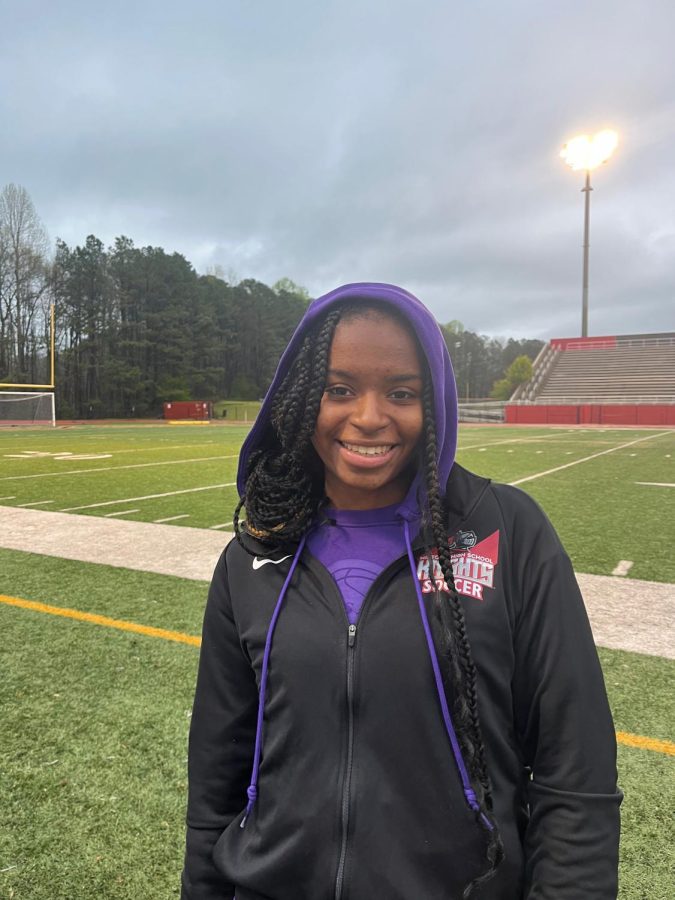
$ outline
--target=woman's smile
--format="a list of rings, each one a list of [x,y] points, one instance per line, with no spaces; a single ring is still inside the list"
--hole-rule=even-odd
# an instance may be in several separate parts
[[[347,460],[355,465],[362,465],[368,467],[372,467],[384,464],[395,450],[397,445],[393,444],[373,445],[367,445],[342,441],[337,441],[345,451],[344,455]]]

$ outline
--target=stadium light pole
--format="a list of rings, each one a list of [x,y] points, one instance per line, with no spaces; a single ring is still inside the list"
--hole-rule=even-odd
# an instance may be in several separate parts
[[[581,135],[574,137],[563,146],[560,155],[574,171],[584,170],[586,174],[585,185],[581,190],[585,194],[582,293],[582,337],[588,337],[588,301],[589,255],[590,205],[590,193],[593,189],[590,180],[591,171],[608,161],[618,144],[618,135],[614,130],[606,129],[597,133],[592,137]]]

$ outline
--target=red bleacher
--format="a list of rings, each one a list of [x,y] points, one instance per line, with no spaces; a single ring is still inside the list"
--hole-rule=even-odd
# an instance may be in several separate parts
[[[675,426],[675,333],[652,334],[553,339],[543,348],[536,361],[531,381],[517,389],[504,410],[507,423],[638,425]]]

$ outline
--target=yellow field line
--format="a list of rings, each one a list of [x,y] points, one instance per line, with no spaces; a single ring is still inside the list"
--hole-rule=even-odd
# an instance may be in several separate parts
[[[72,609],[59,607],[42,603],[0,594],[0,603],[21,608],[89,623],[166,640],[197,646],[201,646],[201,638],[197,636],[135,623]],[[675,756],[675,743],[620,731],[615,734],[618,742],[627,746],[669,755]]]
[[[34,611],[91,623],[102,626],[162,639],[197,646],[201,645],[201,637],[178,632],[111,618],[68,608],[64,608],[0,594],[0,603]]]
[[[636,748],[649,750],[655,752],[675,756],[675,743],[669,741],[656,739],[624,732],[617,732],[616,735],[618,742],[627,746]]]

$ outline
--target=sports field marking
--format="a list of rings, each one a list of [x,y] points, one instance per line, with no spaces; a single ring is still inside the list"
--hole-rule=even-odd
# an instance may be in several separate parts
[[[633,565],[633,561],[625,560],[620,560],[617,565],[614,569],[611,574],[615,576],[624,576],[628,574]]]
[[[181,515],[170,516],[172,517],[161,518],[153,521],[154,524],[159,524],[178,520],[190,517],[190,514],[179,514]]]
[[[209,490],[236,486],[236,482],[233,482],[189,489],[185,489],[174,491],[109,501],[63,509],[59,510],[61,512],[71,512],[86,509],[90,509],[150,499],[154,499],[159,498]]]
[[[201,638],[183,633],[139,624],[123,620],[114,619],[109,617],[68,608],[64,608],[0,594],[0,603],[20,608],[85,622],[102,626],[162,639],[197,646],[201,646]]]
[[[131,453],[174,450],[177,449],[192,448],[196,447],[194,443],[182,445],[173,444],[171,440],[167,440],[166,444],[154,446],[141,446],[130,448],[115,449],[111,452],[116,456],[125,453]],[[199,446],[214,444],[215,440],[200,441]],[[106,439],[106,435],[95,435],[98,440]],[[138,440],[137,435],[133,436]]]
[[[634,445],[641,442],[668,435],[673,433],[668,431],[649,435],[637,439],[596,453],[586,457],[572,461],[566,464],[510,482],[509,484],[513,486],[528,482],[539,478],[571,467]]]
[[[142,635],[201,647],[201,640],[199,636],[148,626],[73,609],[55,606],[0,594],[0,603],[28,610],[70,619]],[[657,739],[620,731],[616,734],[618,742],[632,747],[675,756],[675,742]]]
[[[625,732],[620,731],[615,733],[618,742],[627,746],[634,747],[673,756],[675,756],[675,743],[670,741],[660,740]]]
[[[0,501],[7,500],[15,499],[16,498],[15,495],[10,496],[0,497]]]
[[[458,445],[457,452],[483,448],[484,449],[490,448],[494,446],[513,443],[528,443],[537,442],[541,440],[549,440],[555,438],[559,438],[559,434],[554,434],[542,435],[536,438],[530,437],[522,437],[505,439],[494,441],[484,441],[481,443],[465,446]]]
[[[111,458],[113,454],[111,453],[85,454],[87,453],[77,454],[67,453],[69,454],[54,456],[55,460],[60,461],[75,461]]]
[[[640,485],[648,486],[671,487],[675,487],[675,483],[657,483],[639,482],[635,482],[635,484]]]
[[[49,504],[55,502],[52,500],[43,500],[41,501],[36,501],[28,503],[20,504],[19,505],[20,508],[25,508],[43,505]]]
[[[206,461],[234,459],[238,458],[238,454],[233,455],[215,456],[201,458],[197,458],[138,464],[131,464],[116,466],[95,467],[79,470],[71,470],[59,472],[53,472],[13,476],[3,476],[0,481],[7,480],[19,480],[49,477],[57,477],[66,475],[81,474],[104,471],[130,469],[180,464]]]
[[[4,454],[5,458],[25,459],[50,458],[67,457],[71,455],[69,451],[53,452],[41,451],[25,450],[18,454]]]
[[[214,530],[225,529],[229,529],[233,527],[233,522],[229,522],[217,525],[210,526],[210,529]]]
[[[104,515],[104,517],[117,517],[131,514],[136,513],[140,511],[139,509],[129,509],[125,510],[109,513]]]

